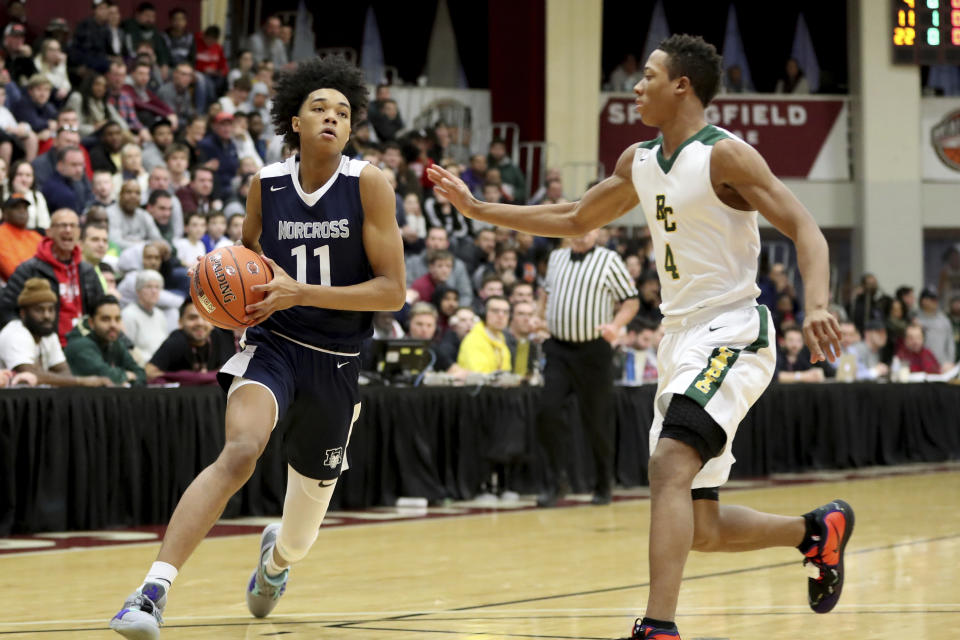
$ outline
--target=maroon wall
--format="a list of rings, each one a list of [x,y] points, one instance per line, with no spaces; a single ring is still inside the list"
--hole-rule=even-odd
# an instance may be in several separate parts
[[[67,2],[60,0],[30,0],[26,5],[26,14],[31,33],[41,34],[52,17],[61,17],[67,20],[72,30],[80,21],[92,14],[92,3],[88,0],[74,0]],[[187,12],[189,28],[195,31],[200,29],[201,2],[193,0],[151,0],[157,10],[157,24],[162,30],[168,26],[168,12],[174,8],[182,8]],[[141,0],[117,0],[123,18],[133,17],[134,9]],[[2,24],[6,24],[5,8],[7,3],[3,1],[3,17]]]
[[[489,0],[489,82],[492,104],[492,117],[494,122],[516,122],[520,128],[521,141],[539,141],[544,139],[545,81],[545,0]]]

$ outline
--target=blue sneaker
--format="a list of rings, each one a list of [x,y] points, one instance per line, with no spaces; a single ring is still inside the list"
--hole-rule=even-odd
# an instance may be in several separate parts
[[[246,591],[246,599],[249,611],[257,618],[263,618],[270,614],[280,598],[284,593],[289,574],[289,568],[285,569],[281,575],[276,577],[268,576],[265,569],[265,562],[269,553],[272,553],[280,526],[279,522],[267,526],[261,536],[261,542],[257,565],[250,578]]]
[[[122,608],[110,621],[110,628],[126,638],[133,640],[157,640],[160,635],[160,627],[163,623],[162,618],[162,613],[166,603],[166,588],[158,583],[150,582],[134,592],[128,597]]]

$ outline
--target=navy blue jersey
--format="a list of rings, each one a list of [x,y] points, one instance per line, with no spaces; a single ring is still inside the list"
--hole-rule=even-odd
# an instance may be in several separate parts
[[[305,194],[299,182],[299,156],[293,156],[286,161],[265,166],[260,172],[262,227],[260,243],[265,255],[272,259],[294,279],[309,284],[333,286],[348,286],[364,282],[374,277],[363,244],[362,229],[364,218],[359,185],[361,171],[368,163],[343,157],[337,171],[326,184],[313,193]],[[324,309],[306,306],[297,306],[273,313],[261,326],[265,329],[289,339],[320,348],[355,346],[372,334],[372,313]]]

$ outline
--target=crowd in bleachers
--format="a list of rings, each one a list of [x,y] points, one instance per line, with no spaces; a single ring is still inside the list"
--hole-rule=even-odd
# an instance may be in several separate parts
[[[188,300],[187,268],[213,248],[239,242],[250,179],[263,165],[285,159],[291,152],[273,132],[270,113],[273,72],[291,65],[290,28],[272,15],[230,62],[224,56],[218,27],[190,33],[184,11],[173,9],[167,30],[156,28],[156,12],[149,2],[140,3],[132,16],[122,16],[115,2],[101,0],[71,34],[67,22],[53,17],[43,30],[15,19],[5,26],[0,71],[0,281],[0,383],[111,385],[156,383],[213,384],[215,371],[237,348],[239,334],[210,327]],[[374,339],[409,337],[430,342],[432,368],[455,379],[501,371],[536,381],[542,364],[544,277],[549,253],[559,242],[469,221],[432,188],[424,170],[435,162],[462,177],[480,200],[518,203],[563,202],[567,193],[558,170],[548,170],[544,182],[529,190],[529,178],[511,160],[507,143],[496,138],[483,150],[463,148],[440,120],[428,129],[409,129],[387,85],[380,85],[366,113],[353,113],[353,136],[343,153],[378,165],[394,186],[407,269],[408,303],[399,313],[374,313]],[[835,307],[844,327],[844,348],[855,356],[856,379],[899,378],[899,368],[933,373],[947,370],[956,361],[960,336],[960,252],[948,255],[938,290],[923,290],[916,309],[913,290],[901,287],[895,296],[881,295],[875,279],[867,275],[849,308]],[[597,243],[619,252],[640,293],[640,312],[618,341],[617,376],[627,385],[655,381],[660,328],[660,289],[650,242],[643,229],[615,227],[602,230]],[[797,328],[802,326],[802,306],[785,265],[775,263],[761,273],[761,301],[771,308],[781,348],[777,378],[782,382],[823,380],[837,375],[837,366],[810,366]],[[367,348],[365,367],[376,369],[375,350]]]

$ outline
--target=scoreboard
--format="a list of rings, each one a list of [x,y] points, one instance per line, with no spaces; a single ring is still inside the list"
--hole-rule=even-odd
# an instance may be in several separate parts
[[[890,0],[892,19],[890,33],[893,55],[893,64],[922,64],[926,65],[947,64],[960,65],[960,0]]]

